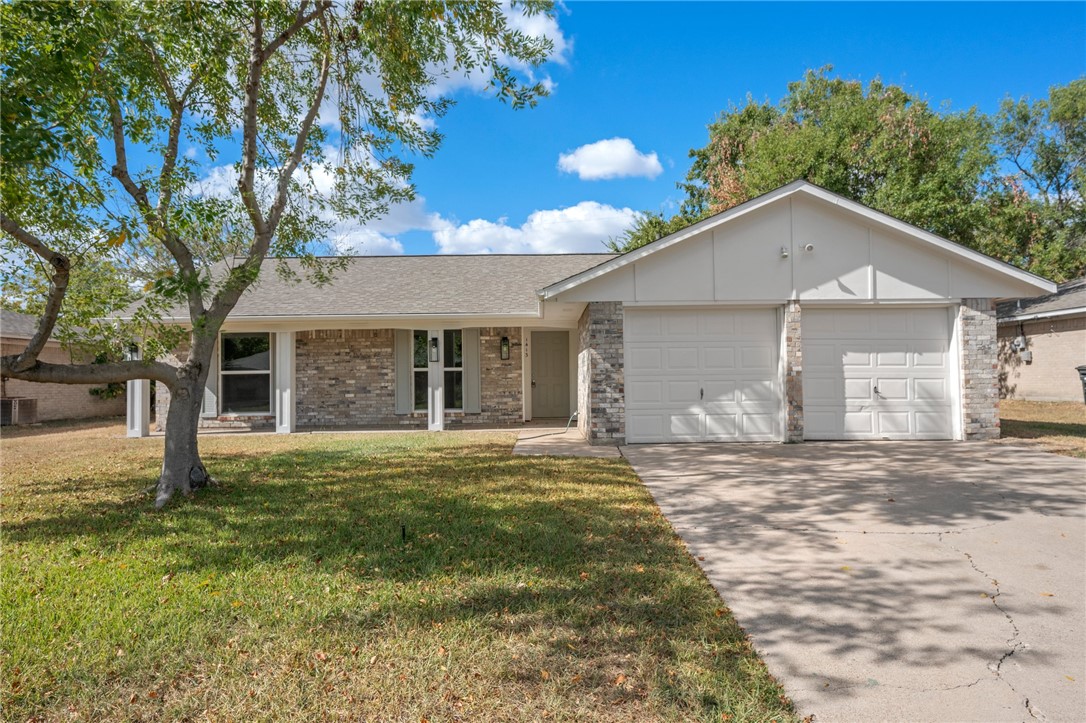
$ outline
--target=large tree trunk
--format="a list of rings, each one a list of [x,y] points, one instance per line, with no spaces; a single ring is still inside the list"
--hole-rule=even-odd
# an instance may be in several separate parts
[[[204,387],[195,380],[182,380],[181,384],[172,390],[165,431],[165,448],[162,468],[157,488],[156,508],[161,508],[178,492],[187,495],[200,488],[207,486],[213,481],[202,462],[199,454],[197,433]]]

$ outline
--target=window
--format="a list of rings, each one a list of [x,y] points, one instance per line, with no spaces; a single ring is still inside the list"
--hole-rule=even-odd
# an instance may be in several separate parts
[[[459,410],[463,409],[463,371],[462,330],[445,330],[444,335],[443,362],[444,366],[444,384],[445,406],[449,409]]]
[[[222,412],[228,414],[271,414],[271,368],[270,335],[266,333],[260,334],[226,333],[221,335],[221,386]]]
[[[413,367],[414,389],[414,410],[419,411],[426,411],[428,407],[428,333],[424,331],[413,331]]]
[[[445,330],[443,334],[442,366],[445,404],[446,409],[459,410],[463,409],[463,371],[462,330]],[[429,332],[416,330],[413,334],[413,368],[414,410],[419,411],[428,411],[429,371]]]

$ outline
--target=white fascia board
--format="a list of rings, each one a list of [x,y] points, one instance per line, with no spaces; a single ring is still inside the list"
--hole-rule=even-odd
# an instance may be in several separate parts
[[[1079,315],[1086,315],[1086,307],[1078,307],[1074,308],[1057,310],[1032,314],[1027,314],[1004,317],[997,320],[997,324],[1008,324],[1045,319]]]
[[[526,319],[542,318],[541,312],[517,312],[515,313],[421,313],[399,314],[335,314],[311,315],[228,315],[224,323],[244,323],[248,322],[261,323],[321,323],[341,321],[367,322],[372,321],[386,321],[400,319],[431,319],[500,320],[504,319],[520,321]],[[187,325],[192,322],[188,317],[161,317],[161,323]],[[128,320],[132,317],[117,317],[122,320]]]
[[[787,185],[734,207],[726,211],[703,220],[665,237],[547,287],[537,292],[541,298],[548,299],[579,285],[681,242],[701,232],[726,222],[731,219],[745,215],[788,195],[799,189],[806,182],[796,181]]]
[[[1055,283],[1036,275],[963,246],[805,181],[797,180],[688,227],[661,239],[561,281],[537,292],[541,298],[548,299],[579,285],[681,242],[701,232],[752,212],[776,201],[801,192],[860,215],[877,224],[933,245],[948,253],[1030,285],[1042,292],[1054,293],[1057,287]]]

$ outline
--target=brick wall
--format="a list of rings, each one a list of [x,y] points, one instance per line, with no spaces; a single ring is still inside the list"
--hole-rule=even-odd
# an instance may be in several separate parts
[[[1000,392],[1004,398],[1040,401],[1083,401],[1083,391],[1076,367],[1086,364],[1086,316],[1036,320],[1023,323],[1020,330],[1019,324],[1002,324],[998,329],[1000,372]],[[1032,352],[1032,362],[1024,363],[1021,356],[1013,347],[1013,341],[1021,332],[1027,339],[1026,349]]]
[[[426,428],[426,412],[403,415],[395,414],[395,371],[394,330],[327,330],[299,332],[296,339],[297,426],[313,428],[383,427]],[[451,428],[474,426],[505,426],[522,422],[522,359],[519,328],[481,328],[480,333],[481,413],[471,414],[455,411],[446,412],[446,425]],[[511,347],[510,360],[500,360],[500,338],[508,335]]]
[[[785,442],[795,443],[804,441],[802,364],[801,309],[799,301],[792,300],[787,303],[784,318],[786,342],[785,359],[786,374],[785,379],[786,419]]]
[[[3,396],[32,398],[37,400],[37,421],[76,419],[125,415],[125,394],[111,399],[103,399],[91,394],[89,389],[106,386],[101,384],[82,385],[50,384],[3,379]],[[38,357],[43,362],[65,364],[72,362],[72,357],[58,342],[49,341]],[[10,339],[0,343],[0,355],[20,354],[26,347],[26,340]]]
[[[578,427],[582,435],[591,443],[625,443],[624,351],[623,340],[623,308],[621,302],[590,302],[578,322]]]
[[[999,406],[999,366],[997,356],[997,332],[994,300],[990,299],[964,299],[961,306],[959,324],[959,334],[961,349],[962,429],[964,438],[968,440],[981,440],[996,439],[1000,437]]]

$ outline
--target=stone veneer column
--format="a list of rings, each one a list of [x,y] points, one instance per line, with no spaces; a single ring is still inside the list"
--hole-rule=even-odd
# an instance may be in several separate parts
[[[623,444],[625,440],[624,352],[623,339],[623,308],[621,302],[590,302],[579,320],[578,329],[578,427],[584,437],[592,444]]]
[[[998,439],[1000,435],[996,312],[994,299],[962,299],[959,320],[962,436],[967,440],[985,440]]]
[[[803,389],[802,378],[801,306],[799,300],[790,300],[786,305],[784,317],[785,345],[785,368],[786,428],[784,438],[785,443],[796,443],[804,441]]]

